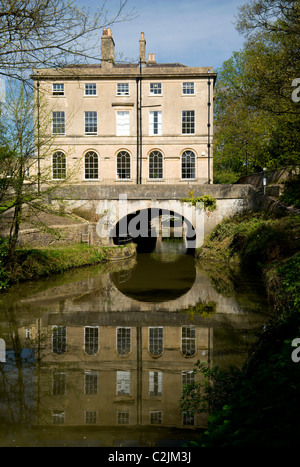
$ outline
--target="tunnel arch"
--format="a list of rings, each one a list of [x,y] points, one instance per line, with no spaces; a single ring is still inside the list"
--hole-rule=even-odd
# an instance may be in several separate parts
[[[196,244],[196,230],[190,220],[182,214],[172,209],[161,207],[152,207],[150,208],[141,208],[126,214],[119,220],[109,234],[110,240],[116,245],[121,245],[130,242],[137,243],[138,247],[144,243],[144,246],[148,245],[150,249],[154,247],[160,233],[157,229],[157,222],[154,221],[164,218],[166,225],[170,220],[170,228],[171,226],[171,220],[174,219],[182,223],[182,235],[186,243],[187,251],[190,253],[194,251]]]

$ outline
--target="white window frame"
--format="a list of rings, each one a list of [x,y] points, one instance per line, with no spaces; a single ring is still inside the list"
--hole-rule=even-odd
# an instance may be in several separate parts
[[[196,119],[195,110],[183,110],[182,113],[182,119],[181,123],[182,127],[182,135],[195,135],[196,133]],[[190,129],[189,128],[193,130],[194,131],[187,131],[183,132],[185,124],[186,130]]]
[[[56,136],[65,135],[65,112],[63,111],[53,111],[52,114],[52,134]],[[57,129],[58,130],[54,131],[56,127]],[[63,128],[63,132],[62,130]]]
[[[84,86],[84,96],[90,97],[94,97],[97,96],[97,84],[95,83],[85,83]],[[96,91],[94,92],[86,92],[88,91]],[[93,86],[93,88],[90,87]]]
[[[130,136],[130,111],[125,110],[127,111],[121,110],[123,111],[116,111],[116,136]]]
[[[164,336],[163,327],[159,326],[152,326],[154,327],[149,327],[148,334],[149,332],[148,341],[148,348],[151,355],[151,356],[158,357],[162,355],[164,350]],[[160,353],[156,353],[151,351],[151,347],[153,349],[151,340],[153,340],[155,339],[159,341],[157,342],[161,341],[161,351]],[[151,331],[154,330],[158,330],[156,329],[162,330],[161,336],[151,336]],[[158,346],[158,344],[155,344],[155,346]]]
[[[161,411],[150,411],[149,414],[149,423],[152,425],[162,425],[163,421],[163,412]]]
[[[98,372],[94,370],[86,370],[84,374],[84,394],[87,395],[94,395],[98,394]],[[87,379],[91,376],[91,380]]]
[[[149,111],[149,136],[161,136],[162,134],[162,111]]]
[[[64,83],[53,83],[52,86],[52,95],[55,96],[65,96],[65,94]],[[58,87],[56,90],[55,87]]]
[[[117,96],[129,96],[130,94],[130,86],[128,82],[124,82],[126,83],[117,83]]]
[[[195,180],[196,178],[196,162],[197,160],[195,152],[191,150],[185,150],[181,155],[180,161],[181,179],[182,180]],[[187,153],[191,152],[194,156],[194,165],[193,169],[194,175],[193,177],[183,177],[183,156]],[[191,157],[191,153],[190,155],[186,154]],[[185,170],[187,170],[186,167]]]
[[[130,371],[124,371],[118,370],[116,376],[116,391],[118,396],[122,396],[125,395],[129,396],[130,394],[131,379],[131,375]]]
[[[156,396],[162,396],[163,388],[163,373],[160,371],[154,370],[156,371],[149,371],[149,395],[153,397]],[[157,374],[157,382],[155,382],[155,374]]]
[[[121,181],[130,181],[131,179],[132,168],[131,165],[131,156],[130,152],[125,149],[117,152],[116,157],[116,180]],[[118,155],[119,157],[122,153],[126,153],[129,157],[129,177],[120,177],[118,173],[119,170],[124,171],[125,175],[127,172],[128,168],[127,166],[123,167],[122,164],[119,168],[118,159],[119,161]],[[125,154],[122,155],[125,156]]]
[[[164,157],[161,151],[157,150],[152,150],[149,155],[148,158],[148,174],[149,180],[163,180],[164,170]],[[158,157],[158,154],[155,154],[153,153],[158,153],[161,155],[162,159],[162,167],[157,167],[156,170],[161,170],[161,175],[160,177],[156,177],[152,176],[151,171],[152,172],[156,169],[152,167],[151,169],[150,165],[151,161],[150,156],[153,155]]]
[[[162,83],[160,82],[151,82],[149,86],[149,93],[152,97],[153,95],[157,96],[161,96],[162,94]]]
[[[88,136],[91,135],[97,135],[98,133],[98,115],[97,111],[85,111],[84,114],[84,134]],[[88,127],[88,125],[94,126],[95,124],[96,131],[86,131]],[[93,119],[93,121],[90,121],[89,123],[89,119]]]
[[[99,180],[99,157],[96,151],[90,150],[92,151],[87,151],[84,155],[84,179],[87,180]],[[91,166],[87,167],[87,161],[86,160],[87,156],[91,156],[92,154],[97,156],[97,165],[94,167]],[[89,173],[91,174],[93,170],[96,170],[97,168],[97,177],[87,177],[87,173]],[[96,161],[93,161],[93,165],[95,162]],[[88,161],[89,165],[90,163],[90,161]]]
[[[193,82],[183,82],[182,85],[182,93],[184,96],[191,95],[195,95],[195,83]]]
[[[66,155],[63,151],[57,150],[52,155],[51,162],[52,160],[52,165],[51,169],[52,171],[51,176],[52,174],[52,180],[65,180],[67,175],[67,160]],[[61,172],[64,170],[65,177],[55,177],[54,179],[54,156],[60,153],[60,157],[63,156],[64,156],[64,168],[63,166],[58,169],[57,167],[56,170],[60,170]]]
[[[182,354],[186,357],[193,357],[196,355],[197,351],[196,331],[196,327],[194,326],[182,326],[181,329],[181,350]],[[192,337],[183,337],[183,329],[187,329],[188,330],[193,331],[194,336]],[[186,351],[190,348],[192,348],[192,343],[195,351],[191,354]],[[186,347],[185,349],[183,348]]]
[[[96,355],[99,351],[99,350],[100,344],[99,346],[100,341],[100,337],[99,326],[84,326],[84,351],[87,355],[91,356]],[[91,329],[96,330],[97,328],[97,349],[96,347],[94,348],[93,346],[93,351],[92,353],[88,352],[86,346],[87,346],[86,337],[86,331],[87,329]]]
[[[117,327],[116,332],[116,348],[118,355],[123,357],[128,355],[131,351],[131,327]],[[125,348],[126,352],[119,352],[120,348]],[[125,331],[125,336],[121,333]],[[129,340],[129,344],[128,346],[128,342]],[[127,347],[129,347],[128,351]]]

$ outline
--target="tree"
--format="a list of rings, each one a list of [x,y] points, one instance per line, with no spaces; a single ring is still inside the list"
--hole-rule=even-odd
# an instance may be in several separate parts
[[[299,140],[300,121],[299,116],[299,107],[292,97],[294,79],[300,75],[299,62],[299,2],[284,0],[286,1],[253,0],[240,8],[237,25],[237,29],[246,36],[246,42],[243,50],[235,53],[218,71],[219,78],[216,88],[215,122],[216,120],[215,151],[215,177],[217,182],[220,172],[224,178],[224,170],[235,175],[235,179],[244,174],[262,169],[263,167],[272,168],[298,164],[300,151]]]
[[[93,14],[88,10],[78,8],[75,0],[0,0],[0,28],[1,32],[0,55],[0,72],[1,76],[24,79],[24,71],[41,66],[52,67],[61,67],[69,63],[78,63],[91,59],[100,60],[99,31],[104,27],[133,18],[135,13],[133,9],[126,13],[125,8],[128,0],[121,0],[116,12],[109,14],[106,8],[106,1],[104,0],[102,6]]]
[[[36,146],[41,145],[40,159],[47,158],[52,151],[52,147],[55,142],[55,136],[49,134],[49,125],[51,114],[41,101],[42,109],[40,123],[40,137],[38,142],[35,138],[35,109],[32,95],[27,92],[26,83],[13,81],[9,83],[6,103],[2,108],[2,123],[0,131],[0,216],[2,231],[8,238],[7,266],[10,271],[14,268],[15,253],[18,241],[21,223],[27,218],[37,227],[46,229],[51,232],[44,223],[39,220],[40,213],[53,213],[47,201],[58,188],[63,186],[76,176],[76,166],[61,180],[52,180],[51,173],[51,167],[45,164],[41,171],[37,171]],[[43,190],[38,190],[39,184],[43,184]],[[10,230],[7,236],[7,226]]]

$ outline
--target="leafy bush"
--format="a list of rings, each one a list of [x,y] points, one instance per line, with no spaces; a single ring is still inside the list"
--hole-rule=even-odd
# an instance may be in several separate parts
[[[299,174],[293,179],[289,180],[284,183],[284,189],[282,194],[279,199],[284,203],[290,206],[293,206],[297,208],[300,208],[300,174]]]
[[[189,192],[190,196],[191,197],[182,199],[181,202],[187,202],[192,205],[195,206],[199,203],[203,203],[204,205],[204,209],[210,211],[214,211],[216,208],[216,199],[212,197],[209,195],[203,195],[199,197],[194,197],[194,192]]]

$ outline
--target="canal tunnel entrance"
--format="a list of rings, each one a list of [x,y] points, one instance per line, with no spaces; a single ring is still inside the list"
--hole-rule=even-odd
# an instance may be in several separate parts
[[[186,254],[193,254],[196,242],[196,232],[191,222],[182,215],[168,209],[156,208],[150,208],[136,211],[125,216],[117,223],[110,236],[115,245],[123,245],[132,242],[136,244],[138,253],[153,252],[157,245],[167,239],[172,239],[183,242]]]

